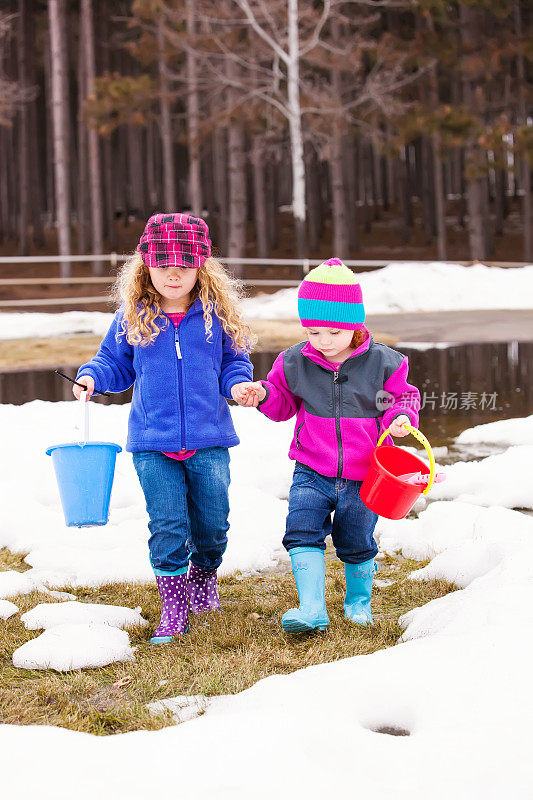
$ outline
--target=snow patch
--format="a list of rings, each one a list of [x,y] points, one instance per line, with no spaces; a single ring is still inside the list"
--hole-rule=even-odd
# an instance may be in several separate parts
[[[141,607],[133,609],[121,606],[110,605],[72,601],[60,603],[41,603],[21,616],[21,620],[28,630],[47,629],[59,625],[69,624],[94,623],[113,626],[119,628],[126,628],[138,625],[146,625],[147,621],[140,615]]]
[[[18,612],[19,609],[17,605],[7,600],[0,600],[0,619],[6,620]]]
[[[100,624],[64,624],[50,628],[38,637],[25,643],[13,653],[12,661],[15,667],[27,669],[52,669],[60,672],[87,668],[102,667],[114,662],[134,660],[134,649],[130,645],[128,633],[118,628]]]
[[[170,712],[176,724],[188,721],[195,718],[204,712],[208,707],[210,699],[203,695],[188,696],[184,695],[152,702],[147,705],[148,710],[154,715]]]

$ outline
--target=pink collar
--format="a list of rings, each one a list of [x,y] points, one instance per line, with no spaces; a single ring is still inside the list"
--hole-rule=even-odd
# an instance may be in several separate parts
[[[302,349],[302,355],[306,356],[315,363],[325,368],[335,371],[336,369],[335,365],[330,361],[329,361],[318,351],[308,341]],[[362,354],[368,350],[372,341],[372,338],[366,326],[363,329],[367,335],[364,341],[352,354],[349,358],[353,358]]]

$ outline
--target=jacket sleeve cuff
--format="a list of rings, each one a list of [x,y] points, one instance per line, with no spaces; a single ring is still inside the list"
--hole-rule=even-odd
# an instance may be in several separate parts
[[[265,388],[266,394],[264,398],[258,404],[258,408],[262,405],[268,401],[270,394],[270,390],[267,383],[263,381],[260,381],[264,388]]]
[[[236,385],[240,383],[249,383],[253,379],[248,376],[233,376],[226,381],[225,388],[223,393],[226,398],[231,399],[231,389]]]
[[[76,379],[78,381],[80,377],[87,376],[92,378],[95,384],[95,391],[104,392],[108,390],[107,386],[103,386],[104,381],[102,379],[102,375],[91,367],[82,367],[78,372]]]
[[[386,411],[383,417],[383,429],[389,428],[393,421],[398,417],[404,415],[408,416],[411,422],[412,427],[418,428],[418,416],[411,408],[403,408],[393,407]]]

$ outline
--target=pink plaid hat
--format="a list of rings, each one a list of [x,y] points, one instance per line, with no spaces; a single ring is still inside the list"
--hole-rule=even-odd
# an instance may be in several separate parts
[[[165,267],[174,266],[194,268],[199,268],[211,254],[211,244],[208,227],[204,220],[189,215],[185,213],[160,213],[149,218],[137,249],[141,254],[146,267]]]

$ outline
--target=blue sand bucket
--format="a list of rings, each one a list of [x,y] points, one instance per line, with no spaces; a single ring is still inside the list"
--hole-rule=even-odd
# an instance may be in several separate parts
[[[113,442],[87,442],[88,434],[88,403],[84,401],[85,410],[84,441],[77,443],[69,443],[50,446],[45,453],[52,456],[66,525],[79,527],[108,524],[110,498],[114,476],[116,454],[123,449]]]
[[[77,527],[108,524],[109,507],[115,467],[116,455],[122,449],[119,445],[109,442],[91,442],[86,444],[80,443],[69,443],[52,446],[46,450],[46,454],[52,456],[64,514],[66,525]]]

